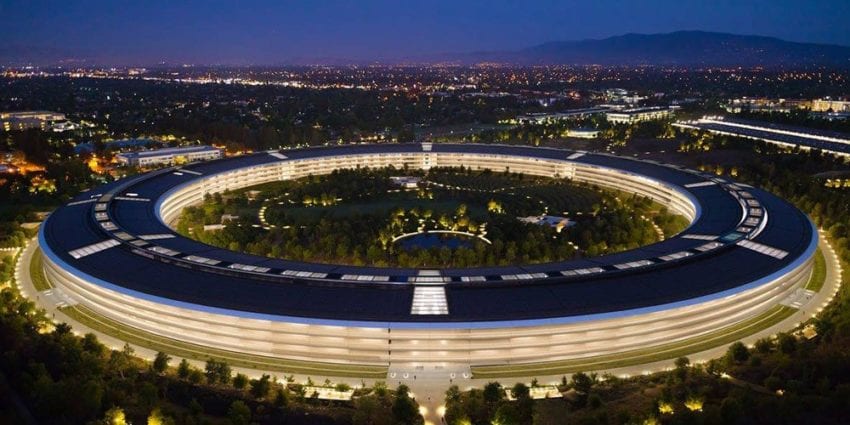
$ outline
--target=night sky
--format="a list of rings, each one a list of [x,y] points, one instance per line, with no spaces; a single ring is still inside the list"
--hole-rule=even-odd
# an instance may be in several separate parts
[[[548,41],[601,38],[628,33],[660,33],[681,30],[700,30],[773,36],[787,40],[850,45],[850,0],[794,0],[734,1],[658,0],[648,1],[606,0],[583,1],[551,0],[517,1],[343,1],[200,1],[118,0],[42,1],[0,0],[0,51],[50,52],[70,57],[94,58],[105,63],[152,64],[160,62],[212,64],[278,64],[297,59],[318,58],[393,60],[437,53],[519,49]]]

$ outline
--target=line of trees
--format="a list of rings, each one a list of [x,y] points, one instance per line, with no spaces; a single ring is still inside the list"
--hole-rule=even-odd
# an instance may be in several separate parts
[[[713,149],[726,149],[736,153],[742,163],[736,168],[737,180],[766,189],[790,201],[807,213],[820,228],[824,229],[843,269],[841,288],[832,303],[815,318],[793,331],[757,340],[751,348],[739,342],[729,345],[725,356],[695,365],[686,358],[677,358],[671,371],[624,379],[609,375],[601,377],[576,373],[569,381],[565,376],[558,387],[564,395],[560,399],[534,400],[531,410],[520,409],[525,414],[506,420],[503,415],[498,418],[499,424],[611,424],[634,423],[659,424],[699,423],[704,424],[796,424],[800,423],[839,424],[850,423],[850,363],[846,361],[850,346],[850,267],[850,194],[847,190],[826,187],[823,180],[813,176],[826,170],[847,169],[845,161],[813,152],[787,151],[749,141],[743,144],[725,137],[705,139]],[[492,383],[482,388],[465,392],[449,391],[447,399],[447,424],[495,424],[500,403],[511,403],[492,396],[496,384]],[[703,167],[714,170],[720,164],[704,158]],[[813,327],[804,333],[801,329],[807,326]]]
[[[121,425],[128,423],[183,424],[189,425],[230,423],[235,425],[284,423],[299,424],[422,424],[418,406],[404,386],[392,391],[382,383],[356,390],[357,400],[353,402],[318,400],[289,377],[282,383],[268,374],[252,380],[240,373],[235,374],[226,362],[210,358],[203,369],[193,367],[184,359],[177,365],[171,365],[172,358],[161,351],[151,362],[138,358],[129,344],[118,350],[109,350],[92,333],[77,337],[65,323],[54,325],[33,303],[18,295],[13,286],[0,291],[0,383],[5,382],[0,390],[0,423],[27,423]],[[3,261],[3,275],[8,274],[12,267]],[[14,397],[20,405],[11,402]]]
[[[362,170],[340,170],[326,176],[309,177],[298,181],[260,186],[254,200],[248,200],[249,189],[241,193],[208,196],[203,205],[186,208],[182,213],[177,228],[180,233],[215,246],[265,256],[303,261],[382,266],[420,267],[461,267],[559,261],[580,256],[595,256],[631,249],[657,241],[659,236],[653,224],[657,224],[668,237],[688,225],[685,219],[669,213],[646,198],[603,191],[558,180],[526,177],[518,174],[456,169],[457,178],[448,170],[435,170],[435,180],[452,187],[432,186],[428,192],[433,199],[420,200],[415,192],[390,193],[389,177],[395,170]],[[475,233],[485,230],[491,244],[472,237],[466,245],[455,248],[445,246],[404,248],[389,241],[396,235],[424,230],[458,230]],[[573,224],[563,229],[520,222],[516,216],[539,215],[551,210],[556,215],[575,209],[584,214],[572,216]],[[395,199],[399,205],[416,204],[409,208],[395,207],[388,211],[363,207],[367,200],[386,203]],[[203,231],[203,225],[220,223],[222,214],[234,214],[241,217],[227,224],[223,230]],[[335,206],[305,207],[301,200],[332,198]],[[255,218],[261,205],[265,205],[265,220],[275,227],[262,229]],[[463,202],[453,209],[446,209],[447,202]],[[483,186],[494,190],[479,191]],[[503,192],[495,187],[507,187]]]

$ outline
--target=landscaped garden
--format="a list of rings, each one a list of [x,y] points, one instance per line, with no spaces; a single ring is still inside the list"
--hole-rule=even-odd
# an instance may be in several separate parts
[[[359,265],[417,267],[466,267],[548,262],[618,252],[655,242],[678,232],[687,227],[687,221],[646,198],[601,189],[560,179],[457,168],[436,168],[425,172],[387,168],[377,169],[340,170],[327,175],[270,183],[241,190],[208,196],[202,204],[184,209],[177,226],[180,233],[218,247],[270,257],[304,261]]]

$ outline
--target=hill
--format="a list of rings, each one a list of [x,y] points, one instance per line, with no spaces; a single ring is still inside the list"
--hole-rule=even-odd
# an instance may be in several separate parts
[[[833,45],[792,42],[770,37],[694,31],[680,31],[663,34],[628,34],[595,40],[565,41],[554,41],[515,51],[497,51],[442,55],[429,58],[428,62],[449,61],[464,63],[497,62],[530,65],[568,64],[573,65],[664,65],[687,66],[735,66],[794,67],[831,66],[850,67],[850,47]]]

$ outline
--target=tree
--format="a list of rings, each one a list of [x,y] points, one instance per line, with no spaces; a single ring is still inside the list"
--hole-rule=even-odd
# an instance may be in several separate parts
[[[189,373],[188,375],[188,379],[190,383],[196,384],[200,384],[202,381],[204,377],[204,373],[200,370],[196,368],[192,368]]]
[[[206,363],[205,368],[205,373],[208,383],[213,384],[217,383],[226,384],[230,382],[231,376],[231,368],[226,362],[213,359],[209,359]]]
[[[154,408],[148,417],[147,421],[147,425],[174,425],[175,423],[174,419],[169,416],[164,415],[159,408]]]
[[[124,411],[119,407],[113,407],[106,411],[104,415],[103,423],[106,425],[127,425],[126,418]]]
[[[690,360],[686,357],[679,357],[674,361],[675,369],[675,374],[679,381],[682,382],[686,380],[688,373],[688,369],[690,365]]]
[[[602,401],[601,397],[597,394],[591,394],[588,398],[587,402],[588,406],[592,409],[597,409],[602,406]]]
[[[190,412],[193,417],[198,418],[203,414],[204,410],[202,405],[194,398],[193,397],[188,406]]]
[[[143,382],[138,390],[138,396],[139,404],[145,408],[151,408],[157,404],[159,400],[158,388],[149,382]]]
[[[766,378],[765,379],[763,383],[766,388],[771,391],[776,391],[781,388],[782,383],[781,379],[775,376],[770,376]]]
[[[177,372],[179,378],[184,379],[188,378],[190,373],[191,368],[188,361],[184,358],[185,359],[182,359],[178,367]]]
[[[489,212],[500,213],[504,212],[503,211],[501,203],[493,199],[492,199],[488,201],[487,208]]]
[[[492,407],[502,401],[505,397],[503,389],[500,383],[496,382],[488,382],[484,387],[483,393],[484,399],[487,404]]]
[[[493,416],[492,424],[505,425],[519,425],[525,423],[515,403],[505,403],[499,406],[499,407]]]
[[[589,393],[594,383],[593,379],[585,373],[579,372],[572,375],[572,385],[575,390],[580,393],[585,394]]]
[[[228,417],[233,425],[247,425],[251,422],[252,412],[249,406],[240,400],[235,400],[230,406],[228,410]]]
[[[530,394],[530,388],[522,383],[516,383],[512,389],[512,393],[516,400],[515,404],[516,420],[514,423],[521,424],[530,424],[532,419],[533,411],[533,400]]]
[[[727,397],[722,400],[720,408],[720,412],[724,423],[734,423],[742,413],[742,408],[741,403],[736,399],[731,397]]]
[[[241,373],[237,373],[237,375],[233,378],[233,382],[232,383],[234,387],[235,388],[241,390],[245,388],[248,384],[248,377],[245,375]]]
[[[418,412],[418,408],[415,401],[409,396],[409,388],[403,384],[397,388],[394,401],[392,407],[392,414],[396,423],[408,425],[409,424],[417,424],[421,422],[421,417]]]
[[[282,388],[278,388],[275,393],[274,404],[276,407],[283,408],[288,407],[290,400],[289,392]]]
[[[371,394],[356,399],[354,403],[355,408],[352,417],[352,425],[390,425],[394,423],[394,418],[387,406],[384,405],[382,397],[375,394]]]
[[[251,387],[250,391],[252,395],[256,398],[261,399],[266,397],[271,389],[270,376],[264,373],[260,379],[255,379],[250,382]]]
[[[459,387],[456,385],[452,385],[445,391],[445,401],[447,404],[456,403],[460,401],[461,397],[461,393]]]
[[[740,363],[744,362],[749,359],[750,355],[748,348],[740,341],[730,345],[730,346],[727,352],[727,358],[736,363]]]
[[[46,165],[49,157],[50,145],[45,133],[37,129],[30,129],[13,135],[13,141],[20,151],[24,153],[28,161],[42,165]]]
[[[762,338],[758,339],[755,343],[755,347],[756,351],[762,354],[766,354],[770,352],[773,348],[773,342],[770,338]]]
[[[152,368],[155,373],[160,374],[164,373],[167,370],[169,361],[172,359],[168,354],[162,352],[158,352],[152,364]]]
[[[797,340],[794,336],[787,333],[780,333],[777,337],[777,345],[780,352],[787,355],[791,355],[796,351],[797,347]]]

